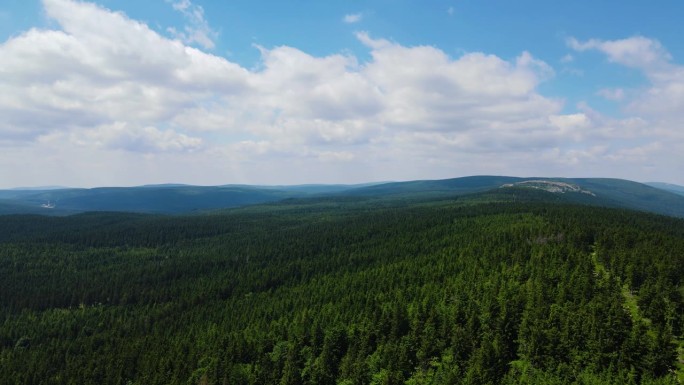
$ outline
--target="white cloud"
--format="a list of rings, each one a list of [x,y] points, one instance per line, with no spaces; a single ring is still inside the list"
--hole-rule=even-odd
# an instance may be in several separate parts
[[[354,14],[348,14],[343,17],[343,22],[350,24],[358,23],[362,20],[363,16],[361,13],[356,13]]]
[[[394,44],[389,41],[385,39],[375,39],[371,38],[367,32],[362,31],[360,32],[356,32],[355,35],[359,41],[369,48],[380,49],[392,46]]]
[[[449,6],[451,7],[448,7],[447,12],[450,16],[453,16],[455,12],[455,8],[453,6]]]
[[[663,147],[661,143],[656,141],[639,146],[620,149],[614,153],[607,156],[608,159],[616,161],[625,161],[632,162],[636,161],[645,162],[652,158],[658,152],[663,150]]]
[[[96,5],[68,0],[44,0],[46,13],[59,27],[49,30],[33,29],[0,44],[0,110],[0,180],[12,184],[117,184],[179,182],[213,184],[233,182],[254,183],[351,182],[374,180],[446,177],[481,173],[555,175],[602,173],[617,168],[619,159],[648,159],[666,169],[682,157],[669,148],[684,139],[667,126],[683,119],[677,109],[684,97],[684,75],[658,44],[641,41],[633,44],[653,54],[653,59],[638,59],[633,49],[603,41],[569,42],[577,50],[599,49],[618,63],[643,68],[654,86],[629,101],[642,115],[613,120],[583,105],[574,113],[565,113],[563,101],[541,95],[539,85],[554,78],[554,68],[525,51],[512,60],[477,51],[453,57],[435,46],[407,46],[362,32],[355,35],[371,54],[366,62],[348,54],[316,56],[290,46],[260,47],[261,61],[257,69],[246,69],[226,59],[188,46],[197,40],[173,40],[160,35],[146,25]],[[654,142],[653,136],[664,137],[659,151],[639,153],[626,151]],[[199,9],[189,1],[177,1],[172,4],[181,13]],[[656,107],[669,111],[670,119],[655,119]],[[650,103],[664,96],[673,102]],[[64,180],[51,180],[57,172]]]
[[[598,95],[603,97],[608,100],[616,101],[620,101],[624,99],[625,97],[625,93],[624,89],[620,88],[603,88],[605,89],[600,89],[597,93]]]
[[[253,102],[256,109],[268,108],[280,112],[280,117],[315,119],[322,119],[335,121],[353,118],[367,117],[376,114],[382,107],[382,96],[377,86],[359,72],[359,66],[354,57],[335,55],[318,58],[291,47],[278,47],[271,50],[262,49],[263,70],[253,74],[251,84],[260,93]]]
[[[172,3],[173,10],[174,9],[178,11],[187,11],[192,5],[191,1],[189,0],[182,0],[174,2],[171,0],[166,0]]]
[[[561,63],[566,63],[564,64],[570,63],[574,61],[574,56],[570,54],[565,54],[560,60]]]
[[[573,39],[568,39],[568,45],[579,52],[593,50],[601,52],[613,63],[642,71],[648,81],[646,85],[627,90],[623,88],[602,89],[598,91],[599,95],[610,100],[621,102],[625,113],[629,117],[619,120],[613,120],[602,118],[603,122],[599,122],[597,131],[601,137],[613,139],[612,145],[602,158],[604,164],[596,167],[618,167],[623,170],[632,169],[631,176],[640,175],[640,179],[657,180],[672,180],[674,175],[681,175],[680,171],[684,165],[684,160],[681,149],[684,148],[684,132],[678,129],[684,121],[684,112],[681,108],[684,103],[684,66],[673,63],[671,54],[658,41],[640,36],[610,41],[594,39],[583,42]]]
[[[543,114],[554,114],[561,108],[560,103],[540,96],[535,91],[537,84],[552,74],[551,68],[524,51],[513,64],[494,56],[481,53],[470,53],[454,60],[437,48],[427,46],[407,47],[381,40],[373,40],[365,34],[359,34],[359,39],[372,49],[371,54],[374,59],[363,68],[363,74],[383,92],[385,105],[382,116],[383,123],[392,127],[420,130],[438,130],[455,131],[491,129],[498,126],[512,126]]]
[[[54,133],[39,137],[38,141],[44,143],[62,143],[66,141],[78,146],[82,146],[115,150],[122,150],[139,153],[193,151],[201,149],[203,145],[202,139],[192,137],[170,130],[163,131],[151,126],[145,127],[132,127],[128,122],[116,122],[100,126],[94,129],[76,129],[69,132]]]
[[[29,140],[34,136],[56,128],[91,127],[115,121],[136,121],[143,125],[155,125],[173,117],[178,112],[195,105],[209,92],[219,92],[226,97],[244,93],[247,88],[247,71],[232,63],[162,37],[144,25],[91,4],[60,0],[45,0],[46,13],[58,22],[62,30],[31,30],[0,45],[0,55],[5,59],[0,62],[0,71],[11,75],[0,81],[0,110],[4,118],[0,125],[0,130],[12,132],[17,139]]]
[[[633,98],[629,100],[626,109],[632,113],[638,113],[656,120],[669,119],[669,124],[678,125],[680,120],[684,120],[684,112],[680,109],[684,102],[684,66],[672,63],[672,57],[659,41],[640,36],[625,39],[610,41],[591,39],[585,42],[581,42],[573,38],[568,39],[568,45],[577,51],[596,50],[606,55],[611,62],[640,70],[650,82],[646,89],[635,90]],[[615,90],[599,90],[600,95],[613,100],[626,100],[626,90]]]
[[[318,153],[318,160],[325,162],[350,161],[354,159],[355,157],[353,153],[341,151],[343,152],[325,151]]]
[[[555,126],[563,130],[570,130],[574,128],[585,128],[591,126],[591,120],[586,114],[582,113],[575,113],[577,114],[557,115],[553,115],[549,117],[550,122]]]
[[[610,61],[631,67],[642,69],[650,69],[667,63],[671,57],[658,41],[639,36],[629,38],[611,41],[607,41],[595,39],[591,39],[585,42],[581,42],[574,38],[569,38],[566,43],[573,49],[580,52],[590,50],[597,50],[607,55]]]
[[[179,31],[172,27],[167,30],[175,37],[187,44],[198,44],[206,49],[212,49],[216,46],[214,42],[218,37],[219,33],[211,28],[204,15],[204,11],[203,7],[194,4],[189,0],[182,0],[178,1],[170,0],[166,0],[172,4],[173,9],[183,14],[189,24],[185,26],[183,31]]]

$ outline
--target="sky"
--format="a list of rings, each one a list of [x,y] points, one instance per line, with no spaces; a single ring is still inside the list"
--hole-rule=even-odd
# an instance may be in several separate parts
[[[3,0],[0,4],[0,188],[55,185],[81,187],[182,183],[199,185],[341,183],[451,178],[472,175],[503,175],[533,177],[607,177],[684,185],[684,39],[680,38],[684,2],[677,0],[648,1],[446,0],[249,1],[245,0]]]

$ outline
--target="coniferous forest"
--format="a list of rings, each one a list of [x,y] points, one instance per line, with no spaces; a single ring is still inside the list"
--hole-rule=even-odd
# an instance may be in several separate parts
[[[19,215],[0,217],[0,379],[3,384],[606,384],[676,384],[683,380],[681,364],[684,335],[684,220],[633,211],[543,202],[509,202],[442,200],[387,201],[375,199],[329,198],[290,201],[193,216],[164,216],[118,213],[89,213],[63,217]]]

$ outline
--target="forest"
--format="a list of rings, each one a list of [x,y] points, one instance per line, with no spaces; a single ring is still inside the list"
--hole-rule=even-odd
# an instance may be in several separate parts
[[[299,199],[195,215],[156,215],[100,212],[58,217],[11,215],[0,217],[0,378],[3,384],[323,384],[677,384],[684,381],[684,219],[627,210],[577,205],[533,199],[502,200],[475,196],[470,199],[386,200],[360,197]]]

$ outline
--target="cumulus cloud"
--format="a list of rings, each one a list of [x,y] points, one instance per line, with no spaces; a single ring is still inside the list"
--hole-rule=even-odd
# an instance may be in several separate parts
[[[602,130],[618,138],[619,147],[615,147],[603,158],[610,163],[619,163],[624,167],[630,166],[654,180],[660,175],[678,175],[677,169],[684,165],[680,149],[684,147],[684,132],[678,129],[684,119],[684,112],[681,108],[684,103],[684,66],[672,62],[672,56],[659,41],[641,36],[637,36],[624,39],[612,40],[591,39],[583,42],[570,38],[567,45],[579,52],[590,50],[598,51],[605,55],[610,62],[641,71],[647,80],[647,84],[628,90],[621,88],[599,90],[598,94],[607,99],[620,102],[628,118],[610,122]]]
[[[355,34],[371,55],[363,62],[351,54],[313,55],[291,46],[259,47],[262,59],[256,69],[247,69],[226,59],[189,46],[196,43],[206,48],[212,47],[186,35],[167,38],[128,16],[93,4],[70,0],[44,0],[45,14],[57,23],[54,29],[31,29],[0,44],[0,89],[0,147],[0,179],[32,184],[16,175],[52,176],[53,163],[70,170],[64,181],[41,180],[33,184],[82,184],[91,178],[101,184],[138,180],[145,183],[176,181],[205,184],[234,182],[263,183],[329,182],[445,177],[482,173],[563,175],[588,165],[597,172],[611,168],[619,158],[639,155],[624,149],[643,147],[655,130],[667,131],[664,119],[656,123],[646,115],[612,120],[584,105],[568,114],[562,100],[546,97],[539,90],[539,85],[555,77],[553,68],[527,51],[510,60],[480,51],[454,56],[435,46],[407,46],[363,32]],[[616,63],[642,68],[653,82],[653,87],[631,101],[644,111],[654,109],[648,102],[664,95],[673,98],[673,106],[659,103],[677,116],[674,103],[683,101],[683,77],[660,44],[640,38],[633,42],[568,41],[576,51],[599,50]],[[198,22],[205,22],[202,9],[187,0],[173,1],[172,7]],[[656,154],[661,159],[671,153],[665,145]],[[116,173],[117,169],[127,169],[133,176]],[[101,182],[102,175],[112,175],[111,182]],[[650,53],[651,58],[639,58],[639,53]],[[27,161],[17,166],[16,157]]]
[[[377,86],[359,72],[359,66],[355,58],[341,55],[333,55],[321,58],[315,57],[292,47],[279,47],[269,50],[262,48],[263,70],[253,74],[251,84],[259,91],[258,99],[253,100],[255,108],[283,112],[279,115],[294,118],[334,120],[332,121],[372,116],[382,108],[382,96]]]
[[[203,144],[202,139],[190,136],[170,130],[161,130],[152,126],[131,128],[129,123],[123,122],[113,122],[115,123],[102,125],[93,129],[84,129],[65,132],[57,132],[39,137],[38,141],[44,143],[60,143],[67,141],[75,145],[105,149],[118,150],[141,153],[172,152],[192,151],[200,149]]]
[[[417,130],[459,131],[476,130],[495,130],[499,127],[524,128],[526,122],[541,115],[557,113],[561,107],[560,102],[544,98],[534,90],[539,83],[552,74],[551,68],[524,51],[513,63],[494,56],[481,53],[469,53],[455,59],[435,47],[426,46],[406,47],[383,40],[372,39],[367,34],[361,33],[358,38],[371,49],[372,61],[363,67],[362,73],[383,92],[385,106],[381,115],[382,122],[386,125],[398,128]]]
[[[30,140],[36,136],[55,130],[98,126],[116,121],[133,121],[135,127],[158,124],[174,117],[177,113],[202,101],[208,92],[219,92],[227,97],[245,92],[248,72],[235,64],[164,38],[144,25],[126,17],[91,4],[62,0],[44,0],[47,15],[59,23],[61,30],[31,30],[0,45],[0,55],[7,60],[0,61],[0,72],[11,74],[0,81],[0,110],[4,117],[0,129],[18,140]]]
[[[653,155],[658,152],[663,150],[663,146],[660,142],[656,141],[644,145],[625,148],[619,150],[607,156],[610,159],[616,161],[620,161],[635,162],[633,161],[645,162],[653,158]]]
[[[672,56],[662,45],[659,41],[640,36],[610,41],[591,39],[585,42],[581,42],[573,38],[568,39],[568,45],[578,51],[595,50],[605,54],[609,61],[628,67],[640,70],[650,82],[646,90],[638,90],[628,104],[626,108],[630,111],[641,113],[657,119],[667,118],[674,119],[684,119],[680,106],[684,104],[684,66],[672,63]],[[618,100],[625,99],[625,90],[600,90],[599,94],[609,99]]]
[[[353,14],[348,14],[343,17],[343,22],[350,24],[358,23],[362,20],[363,16],[361,13],[355,13]]]
[[[580,52],[590,50],[597,50],[607,55],[609,60],[620,64],[636,68],[645,69],[650,69],[667,63],[671,57],[658,41],[640,36],[636,36],[630,38],[610,41],[606,41],[597,39],[591,39],[585,42],[581,42],[572,37],[567,40],[567,44],[573,49]]]

